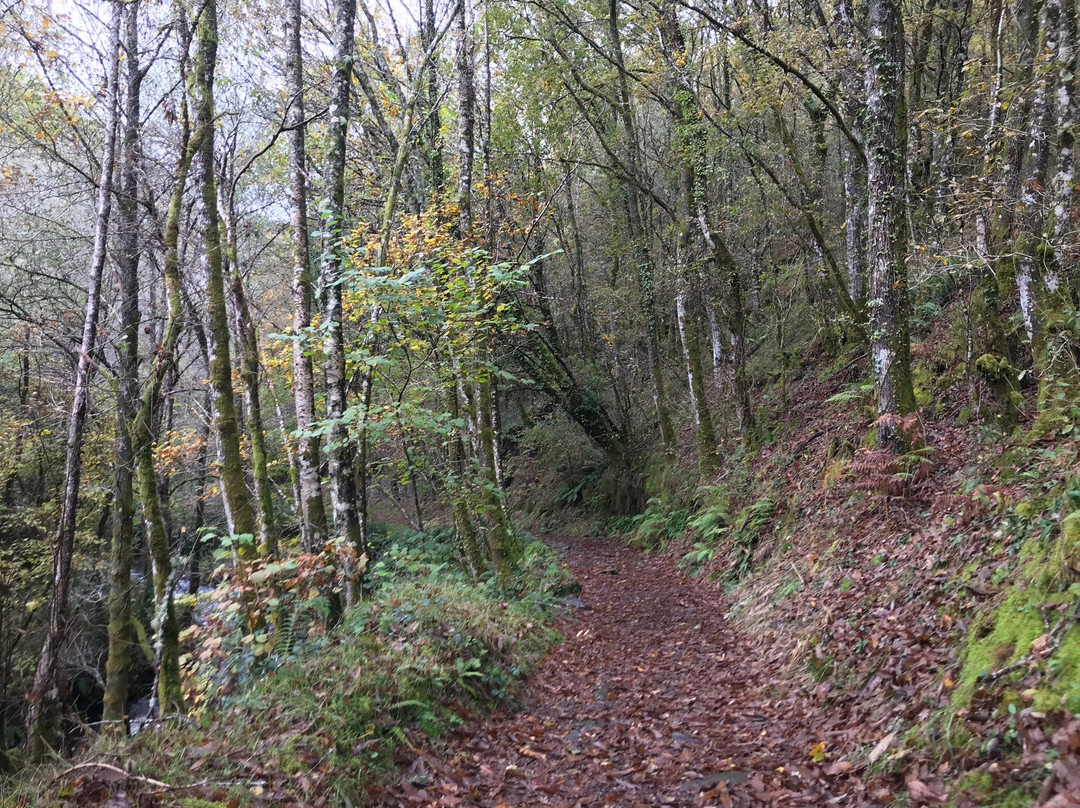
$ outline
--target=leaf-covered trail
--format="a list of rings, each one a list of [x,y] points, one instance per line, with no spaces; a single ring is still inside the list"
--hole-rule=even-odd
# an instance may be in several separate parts
[[[473,806],[711,806],[865,804],[859,783],[840,766],[817,765],[810,757],[816,741],[813,708],[806,700],[769,698],[769,682],[777,672],[766,669],[750,643],[724,616],[729,607],[715,587],[682,574],[670,559],[650,556],[602,539],[561,539],[581,588],[580,605],[563,628],[566,640],[542,661],[526,689],[524,711],[492,715],[473,736],[458,739],[440,761],[425,756],[400,783],[382,794],[382,804]]]

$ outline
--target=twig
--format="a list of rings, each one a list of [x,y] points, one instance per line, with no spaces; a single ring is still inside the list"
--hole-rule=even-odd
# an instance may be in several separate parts
[[[119,775],[129,780],[134,780],[161,790],[176,791],[198,788],[212,784],[224,786],[235,785],[246,785],[250,782],[245,780],[223,781],[216,781],[209,779],[187,784],[169,784],[162,781],[129,772],[114,765],[101,762],[88,762],[74,765],[55,776],[51,782],[55,782],[79,770],[92,769],[103,769]]]
[[[801,453],[809,444],[829,431],[828,428],[824,428],[817,431],[800,443],[792,453],[792,457],[797,458]]]
[[[155,779],[131,773],[110,764],[99,762],[88,762],[75,765],[70,767],[54,777],[53,782],[62,779],[75,772],[80,770],[91,769],[104,769],[120,775],[127,779],[135,780],[158,788],[171,789],[178,788],[171,785]]]

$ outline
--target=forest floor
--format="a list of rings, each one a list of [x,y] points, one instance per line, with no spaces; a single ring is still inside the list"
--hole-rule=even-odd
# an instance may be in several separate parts
[[[772,686],[777,674],[725,614],[730,608],[718,586],[680,571],[670,556],[650,555],[610,540],[567,538],[551,542],[562,549],[582,588],[562,629],[567,639],[540,662],[523,696],[523,711],[500,711],[452,739],[440,752],[420,755],[398,781],[374,797],[382,805],[471,806],[648,806],[857,805],[877,802],[846,761],[830,763],[822,753],[820,706],[811,697],[777,698]]]

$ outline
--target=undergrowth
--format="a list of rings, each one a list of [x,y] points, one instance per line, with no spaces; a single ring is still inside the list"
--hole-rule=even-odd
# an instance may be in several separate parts
[[[356,805],[384,773],[432,740],[463,723],[470,715],[499,703],[512,703],[530,666],[557,637],[547,625],[550,612],[574,583],[558,554],[539,541],[527,542],[513,591],[500,590],[492,581],[473,582],[453,561],[456,554],[450,531],[436,530],[422,534],[397,531],[382,537],[369,573],[371,594],[324,631],[314,622],[289,644],[257,643],[234,620],[217,621],[217,632],[188,642],[188,697],[196,696],[192,718],[168,721],[123,741],[101,738],[78,760],[87,768],[63,772],[50,765],[28,772],[16,783],[0,784],[0,804],[17,806],[78,804],[87,789],[102,789],[101,779],[88,777],[97,763],[116,767],[138,778],[118,781],[130,796],[153,781],[166,782],[180,805],[231,806],[287,802],[309,805]],[[310,602],[320,602],[323,598],[313,577],[300,588]],[[219,598],[211,608],[232,610]],[[280,610],[272,620],[283,626]]]

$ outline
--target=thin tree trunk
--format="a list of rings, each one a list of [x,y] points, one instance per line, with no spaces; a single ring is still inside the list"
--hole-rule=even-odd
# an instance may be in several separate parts
[[[1058,90],[1056,96],[1057,163],[1053,182],[1054,204],[1052,213],[1051,246],[1059,272],[1077,264],[1078,250],[1073,234],[1073,215],[1077,190],[1075,183],[1075,130],[1077,123],[1076,82],[1077,58],[1077,13],[1076,0],[1047,0],[1048,4],[1056,6],[1057,25],[1055,63],[1058,74]]]
[[[753,415],[750,406],[748,383],[744,365],[745,319],[739,275],[735,262],[722,237],[710,224],[707,190],[699,168],[704,165],[707,145],[697,98],[685,77],[681,64],[685,62],[686,44],[675,6],[666,1],[660,11],[659,34],[668,72],[668,106],[673,116],[679,169],[677,244],[676,249],[681,288],[676,300],[679,310],[680,326],[698,433],[699,470],[704,478],[715,472],[718,461],[715,432],[705,395],[698,322],[701,308],[694,299],[703,287],[701,269],[711,259],[724,290],[725,311],[732,350],[730,359],[740,431],[746,434],[752,430]]]
[[[845,231],[848,289],[852,301],[861,310],[865,302],[866,288],[866,163],[864,157],[847,138],[841,138],[845,208]],[[857,43],[853,0],[838,0],[836,11],[838,33],[848,51],[841,74],[841,85],[844,95],[844,110],[849,126],[857,136],[861,136],[861,113],[863,106],[861,95],[860,68]]]
[[[1051,111],[1052,75],[1042,70],[1037,83],[1031,105],[1031,119],[1027,152],[1030,156],[1027,172],[1019,194],[1021,242],[1017,245],[1017,282],[1022,316],[1032,349],[1033,359],[1038,365],[1043,343],[1043,325],[1039,319],[1037,284],[1041,283],[1040,265],[1042,261],[1039,249],[1043,236],[1043,206],[1049,159],[1049,130]],[[1050,36],[1044,25],[1045,35]]]
[[[138,47],[138,2],[125,5],[124,37],[126,92],[124,122],[121,147],[122,159],[117,210],[116,257],[120,315],[117,367],[118,387],[116,476],[109,599],[108,649],[102,719],[109,734],[123,734],[129,684],[130,650],[133,646],[131,599],[135,507],[134,500],[134,474],[135,460],[131,432],[139,404],[138,374],[139,310],[139,286],[138,179],[137,172],[140,144],[140,96],[142,79]]]
[[[647,326],[647,356],[653,383],[653,399],[665,453],[670,457],[674,455],[677,439],[672,422],[660,360],[660,329],[655,298],[655,276],[652,259],[641,213],[641,204],[636,183],[637,177],[622,177],[624,201],[634,256],[637,262],[637,281],[641,307]],[[609,0],[608,33],[609,43],[616,66],[619,90],[618,111],[622,138],[628,157],[629,170],[637,174],[641,161],[624,61],[619,28],[619,0]]]
[[[880,415],[889,417],[881,420],[878,435],[880,445],[900,450],[906,443],[892,416],[901,416],[914,411],[915,403],[910,364],[906,262],[907,231],[904,212],[905,208],[907,118],[904,89],[904,41],[899,0],[871,0],[869,6],[866,143],[868,163],[868,245],[870,274],[871,346]]]
[[[96,346],[103,273],[106,261],[118,119],[119,35],[124,12],[122,5],[114,5],[106,54],[107,73],[104,118],[104,140],[98,189],[93,249],[88,274],[88,295],[80,345],[68,429],[64,484],[53,564],[52,596],[47,634],[41,650],[28,699],[26,745],[29,759],[38,763],[61,742],[58,690],[59,659],[66,638],[69,619],[69,596],[82,463],[81,453],[89,407],[89,389]]]
[[[428,74],[423,105],[426,123],[423,134],[425,159],[428,170],[429,190],[429,203],[440,196],[445,189],[445,169],[440,130],[441,124],[438,74],[437,70],[430,70]],[[421,0],[421,44],[425,53],[431,49],[436,35],[436,24],[434,0]]]
[[[178,712],[183,710],[179,664],[179,629],[169,584],[173,571],[168,527],[153,455],[153,447],[166,406],[164,389],[176,372],[176,356],[184,321],[179,252],[179,244],[184,192],[193,157],[198,152],[203,132],[202,127],[191,137],[187,102],[182,99],[180,146],[174,173],[175,177],[165,222],[163,271],[168,305],[168,313],[160,346],[156,352],[150,372],[142,390],[139,412],[132,431],[139,492],[153,571],[155,617],[162,618],[155,629],[159,648],[156,697],[162,712]],[[190,41],[190,31],[182,11],[177,14],[184,53]],[[181,62],[181,76],[186,78],[186,64]]]
[[[235,327],[235,343],[240,353],[240,374],[243,384],[247,431],[250,443],[250,461],[255,485],[259,539],[263,554],[270,558],[276,556],[278,551],[278,539],[274,508],[272,484],[269,476],[260,387],[260,361],[257,330],[252,319],[238,261],[238,245],[236,228],[235,195],[231,189],[227,194],[221,192],[219,202],[226,235],[226,245],[223,271],[229,275]]]
[[[458,51],[456,64],[458,93],[459,175],[457,193],[460,238],[470,239],[473,224],[472,209],[472,193],[474,150],[475,106],[475,91],[472,36],[469,26],[469,0],[459,0],[460,9],[455,21],[458,37]]]
[[[328,534],[321,482],[320,439],[311,433],[315,422],[314,372],[309,346],[313,298],[313,286],[310,264],[307,212],[307,164],[305,143],[303,61],[300,33],[301,19],[301,0],[290,0],[286,20],[287,56],[286,75],[291,102],[287,115],[290,195],[290,218],[293,271],[292,280],[293,322],[293,388],[297,425],[297,452],[301,510],[299,514],[302,546],[309,551],[317,550],[325,544]]]
[[[215,396],[216,424],[222,455],[220,474],[223,492],[232,532],[239,540],[238,555],[243,560],[255,554],[256,521],[244,473],[233,387],[229,320],[222,261],[222,247],[214,170],[214,74],[216,66],[218,35],[216,0],[206,0],[196,32],[197,48],[194,79],[200,147],[198,167],[201,204],[198,208],[198,230],[202,233],[208,287],[207,311],[210,333],[210,384]]]
[[[324,238],[321,265],[324,304],[323,325],[327,332],[324,344],[326,375],[326,417],[331,423],[329,438],[329,482],[335,534],[358,549],[364,543],[358,510],[355,472],[356,454],[347,426],[343,420],[347,404],[342,277],[346,257],[343,244],[346,145],[351,99],[350,87],[353,73],[356,0],[334,0],[335,19],[333,36],[334,64],[330,90],[330,104],[327,137],[329,144],[324,168],[325,194],[322,204]],[[346,602],[350,603],[360,594],[356,583],[346,587]],[[346,576],[354,582],[352,574]]]
[[[694,416],[699,468],[699,475],[703,480],[711,478],[718,468],[719,458],[713,422],[705,393],[704,376],[697,319],[688,308],[688,291],[681,286],[676,295],[677,322],[688,381],[691,409]]]

